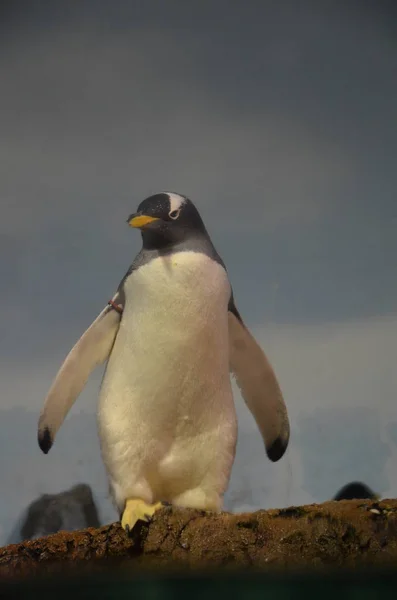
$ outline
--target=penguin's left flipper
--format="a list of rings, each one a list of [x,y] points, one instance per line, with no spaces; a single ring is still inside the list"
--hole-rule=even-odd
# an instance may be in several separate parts
[[[229,321],[229,365],[244,400],[253,415],[262,435],[268,457],[271,461],[276,462],[283,456],[288,446],[290,431],[289,421],[286,407],[280,387],[273,369],[263,351],[253,336],[244,324],[234,304],[228,313]]]
[[[101,312],[91,325],[83,334],[67,356],[56,376],[46,398],[38,423],[38,442],[42,451],[47,454],[53,444],[55,436],[70,409],[83,389],[92,371],[109,357],[118,331],[121,318],[121,315],[113,306],[107,305]],[[112,299],[113,304],[122,307],[119,291]]]

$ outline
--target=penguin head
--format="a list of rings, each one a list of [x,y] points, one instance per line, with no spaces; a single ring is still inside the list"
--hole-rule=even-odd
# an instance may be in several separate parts
[[[128,217],[127,222],[130,226],[141,230],[144,248],[158,248],[175,245],[186,240],[203,236],[208,236],[203,222],[196,208],[191,200],[182,195],[169,192],[163,192],[148,197],[139,204],[137,211]]]
[[[379,496],[372,491],[367,485],[363,483],[358,481],[354,481],[345,485],[341,488],[333,499],[338,500],[366,499],[379,500]]]

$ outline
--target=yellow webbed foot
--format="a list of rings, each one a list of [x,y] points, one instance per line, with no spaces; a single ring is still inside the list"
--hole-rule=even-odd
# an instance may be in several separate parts
[[[163,504],[159,502],[155,504],[148,504],[140,499],[136,498],[134,499],[127,499],[125,508],[122,516],[121,523],[122,527],[127,533],[127,534],[131,532],[136,523],[140,520],[148,523],[156,511],[162,508]]]

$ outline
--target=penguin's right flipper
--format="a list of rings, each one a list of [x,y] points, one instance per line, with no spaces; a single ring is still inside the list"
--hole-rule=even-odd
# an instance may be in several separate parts
[[[120,291],[112,298],[113,308],[110,304],[105,307],[68,354],[56,376],[46,398],[38,423],[38,442],[42,451],[47,454],[53,444],[55,436],[70,409],[83,389],[90,375],[94,369],[108,359],[116,337],[121,319],[121,314],[113,306],[118,305],[122,308]]]
[[[278,461],[284,454],[289,443],[290,429],[288,413],[280,387],[274,371],[267,357],[252,334],[244,324],[233,303],[229,312],[229,356],[230,370],[234,375],[236,382],[249,409],[253,415],[262,435],[268,457],[274,462]]]

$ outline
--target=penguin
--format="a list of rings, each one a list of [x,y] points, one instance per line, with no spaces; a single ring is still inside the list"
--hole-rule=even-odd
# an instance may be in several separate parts
[[[380,498],[374,491],[365,484],[361,482],[355,481],[347,484],[342,487],[338,492],[333,499],[335,501],[345,500],[360,499],[379,500]]]
[[[96,366],[106,363],[99,394],[97,417],[101,453],[108,477],[110,493],[125,531],[130,533],[138,521],[148,521],[164,505],[218,512],[222,509],[223,497],[228,485],[236,451],[237,421],[231,381],[233,376],[260,430],[268,458],[274,463],[283,457],[289,442],[290,428],[286,404],[273,368],[238,311],[225,265],[215,248],[197,208],[188,197],[172,192],[161,192],[144,199],[126,221],[130,226],[140,230],[143,246],[120,283],[115,294],[71,350],[56,376],[45,400],[38,424],[38,442],[42,451],[47,454],[64,419]]]

